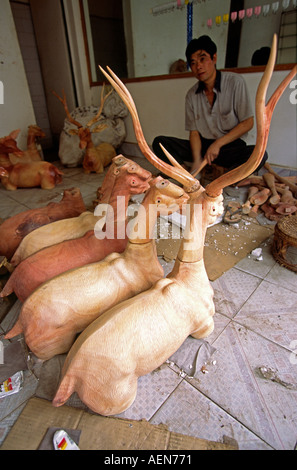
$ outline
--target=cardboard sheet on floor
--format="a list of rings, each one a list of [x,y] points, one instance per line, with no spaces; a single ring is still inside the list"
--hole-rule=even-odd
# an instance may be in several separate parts
[[[44,440],[49,428],[56,427],[63,429],[71,429],[80,431],[78,446],[82,450],[172,450],[235,450],[236,446],[191,437],[169,431],[164,425],[153,425],[144,420],[136,421],[124,419],[104,417],[86,412],[82,410],[65,406],[55,409],[49,401],[38,398],[31,398],[24,409],[2,445],[1,450],[37,450]]]
[[[241,220],[238,225],[229,225],[224,223],[220,223],[212,226],[207,229],[204,251],[204,259],[207,273],[210,280],[213,281],[218,278],[250,253],[273,233],[274,227],[269,225],[263,226],[250,218]],[[157,250],[158,256],[162,256],[166,261],[170,261],[176,258],[179,248],[181,239],[171,239],[173,238],[163,239],[157,239]]]

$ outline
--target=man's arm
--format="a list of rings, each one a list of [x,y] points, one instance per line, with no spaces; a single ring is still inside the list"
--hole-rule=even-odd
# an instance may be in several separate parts
[[[190,131],[190,135],[189,137],[192,154],[193,160],[192,168],[191,169],[191,173],[194,173],[200,166],[203,160],[203,156],[201,154],[201,139],[198,131]]]
[[[204,156],[207,160],[210,165],[214,159],[216,159],[220,151],[221,147],[239,138],[246,133],[252,129],[254,124],[254,118],[250,117],[236,125],[233,129],[223,136],[219,138],[209,146],[205,155]],[[193,157],[194,159],[194,154]]]

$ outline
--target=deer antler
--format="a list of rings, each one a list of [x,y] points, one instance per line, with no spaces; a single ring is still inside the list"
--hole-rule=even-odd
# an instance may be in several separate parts
[[[276,56],[277,46],[277,36],[274,35],[269,59],[268,63],[257,90],[256,99],[256,112],[257,134],[256,144],[253,152],[247,162],[240,166],[223,175],[212,182],[205,188],[206,192],[209,196],[215,197],[221,192],[223,188],[239,181],[253,173],[258,166],[264,154],[268,139],[270,125],[273,111],[276,104],[286,87],[297,71],[296,65],[275,91],[265,107],[265,100],[268,87],[273,72]]]
[[[187,187],[189,192],[196,190],[200,183],[188,172],[177,163],[173,156],[166,152],[167,156],[174,166],[172,166],[161,160],[152,152],[145,139],[143,133],[140,123],[136,107],[132,97],[127,89],[120,79],[115,75],[109,67],[107,67],[109,72],[112,76],[109,75],[99,66],[102,72],[113,86],[128,108],[132,117],[136,137],[140,148],[142,152],[153,165],[169,177],[173,178]]]
[[[63,98],[62,98],[54,91],[51,92],[60,100],[60,101],[63,105],[67,116],[67,118],[69,121],[70,122],[79,128],[83,128],[82,124],[75,120],[71,115],[68,108],[67,104],[66,97],[64,89],[62,90],[63,94]]]
[[[105,86],[104,82],[102,87],[101,94],[101,103],[98,111],[95,117],[90,120],[87,124],[87,127],[91,127],[99,118],[103,110],[104,105],[106,100],[110,95],[112,92],[112,90],[110,90],[104,97]]]

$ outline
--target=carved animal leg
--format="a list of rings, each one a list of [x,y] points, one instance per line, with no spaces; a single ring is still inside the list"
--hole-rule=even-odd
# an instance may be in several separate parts
[[[40,185],[42,189],[51,189],[55,188],[55,181],[54,177],[48,176],[49,175],[43,176],[42,174],[41,178],[41,182]]]
[[[1,181],[2,185],[4,186],[6,190],[10,190],[12,191],[17,189],[17,186],[13,184],[6,178],[2,178]]]
[[[106,394],[106,388],[104,387],[105,392],[101,393],[97,390],[92,390],[86,383],[82,382],[77,389],[73,389],[74,376],[70,376],[66,375],[62,380],[62,381],[52,403],[56,407],[64,405],[75,390],[79,396],[84,396],[84,401],[90,409],[99,414],[105,416],[115,415],[123,412],[131,406],[135,399],[137,392],[137,378],[129,376],[115,385],[114,383],[109,387],[110,393]],[[97,373],[100,374],[100,369]]]
[[[100,165],[100,168],[96,170],[96,174],[100,174],[103,173],[104,169],[103,165],[104,164]]]
[[[207,319],[207,321],[200,326],[199,329],[192,333],[191,332],[191,336],[197,339],[200,339],[205,338],[211,334],[213,332],[214,328],[214,324],[213,317],[211,317]]]

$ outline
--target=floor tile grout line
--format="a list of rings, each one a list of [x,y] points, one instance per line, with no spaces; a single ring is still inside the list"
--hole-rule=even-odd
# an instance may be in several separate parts
[[[264,281],[269,283],[270,284],[275,286],[279,286],[282,287],[282,288],[294,293],[297,293],[297,289],[294,290],[287,286],[281,286],[276,282],[274,282],[268,279],[263,279]],[[296,279],[297,281],[297,276]]]
[[[268,445],[273,448],[274,448],[274,446],[268,442],[255,431],[251,429],[248,425],[245,424],[235,416],[229,411],[227,410],[221,405],[211,398],[204,392],[198,387],[196,387],[192,384],[191,383],[189,379],[185,378],[184,380],[186,380],[191,386],[197,390],[204,396],[221,409],[231,417],[237,422],[242,425],[245,429],[247,429]],[[260,391],[257,382],[254,378],[254,375],[247,357],[246,356],[245,352],[240,342],[240,340],[238,344],[241,346],[241,349],[246,359],[246,362],[250,371],[250,374],[257,386],[258,391],[260,394],[262,398],[262,400],[266,407],[267,408],[265,400],[264,399],[261,392]],[[283,444],[278,434],[277,430],[271,417],[270,414],[269,410],[267,409],[267,411],[270,418],[272,424],[276,432],[280,442],[283,448]],[[236,333],[237,335],[237,330]]]
[[[170,398],[181,384],[184,382],[191,386],[196,391],[200,393],[207,399],[219,408],[230,417],[233,419],[254,435],[258,438],[263,442],[273,449],[274,449],[274,446],[273,446],[260,436],[248,426],[243,423],[237,418],[230,413],[230,412],[226,410],[218,403],[212,399],[206,394],[203,391],[196,387],[191,383],[191,379],[187,376],[183,378],[182,379],[158,408],[152,415],[149,419],[150,422],[159,411],[162,407]],[[179,372],[175,370],[168,365],[169,368],[177,375],[179,375]]]
[[[235,321],[233,322],[241,327],[242,327],[256,335],[277,346],[283,349],[289,353],[295,352],[293,348],[291,349],[282,345],[278,343],[272,339],[267,337],[260,333],[254,330],[250,327],[248,326],[236,319],[232,319],[231,321]]]
[[[194,390],[198,392],[202,395],[208,400],[233,419],[242,426],[258,438],[263,442],[273,449],[274,449],[274,446],[273,446],[260,436],[248,426],[240,421],[237,417],[234,416],[221,405],[211,398],[201,390],[193,385],[190,381],[192,380],[186,377],[181,380],[181,382],[175,388],[163,403],[154,414],[150,419],[154,418],[153,417],[160,409],[166,402],[178,387],[184,382],[191,386]]]
[[[283,449],[285,449],[285,447],[279,434],[276,424],[275,424],[268,407],[265,399],[257,381],[254,374],[244,348],[240,340],[240,338],[236,329],[235,331],[236,335],[238,339],[238,343],[243,354],[246,360],[246,364],[247,364],[250,371],[251,376],[253,380],[255,387],[260,395],[265,406],[267,412],[276,434]]]

